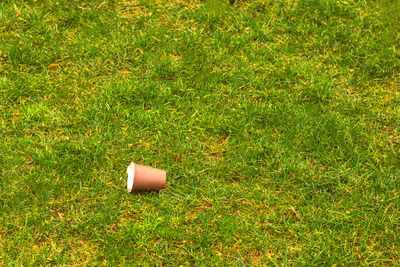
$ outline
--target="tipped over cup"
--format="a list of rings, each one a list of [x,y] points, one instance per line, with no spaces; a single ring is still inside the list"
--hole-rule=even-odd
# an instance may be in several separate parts
[[[128,192],[152,191],[162,190],[165,186],[166,180],[166,171],[164,170],[154,168],[142,165],[136,164],[133,161],[127,168],[128,177],[127,182],[127,188]]]

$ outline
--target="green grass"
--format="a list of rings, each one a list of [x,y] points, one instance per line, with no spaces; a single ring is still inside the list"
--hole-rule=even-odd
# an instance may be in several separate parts
[[[0,180],[0,265],[75,265],[79,264],[208,265],[400,265],[400,85],[399,81],[400,61],[400,6],[396,1],[318,0],[239,0],[232,6],[227,1],[164,1],[160,0],[114,1],[0,1]],[[131,195],[126,192],[126,168],[131,161],[168,170],[167,188],[160,192]]]

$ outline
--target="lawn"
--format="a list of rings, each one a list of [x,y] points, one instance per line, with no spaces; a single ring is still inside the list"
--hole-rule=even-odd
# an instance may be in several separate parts
[[[388,0],[238,0],[232,5],[226,0],[193,1],[189,0],[73,1],[3,0],[0,6],[0,265],[198,265],[202,266],[223,265],[400,265],[400,3]],[[126,168],[131,161],[167,170],[167,188],[159,192],[128,194],[126,190]]]

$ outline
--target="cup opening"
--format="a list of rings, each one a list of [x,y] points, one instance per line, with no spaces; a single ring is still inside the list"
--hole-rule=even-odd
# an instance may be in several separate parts
[[[127,188],[128,192],[131,192],[133,188],[134,181],[135,175],[135,166],[134,162],[130,162],[132,163],[128,166],[127,171],[128,176],[127,181]]]

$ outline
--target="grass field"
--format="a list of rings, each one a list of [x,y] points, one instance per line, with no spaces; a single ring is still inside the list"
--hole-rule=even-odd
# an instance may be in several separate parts
[[[105,264],[178,265],[369,265],[400,265],[400,48],[400,5],[397,1],[319,0],[238,0],[233,6],[227,1],[152,0],[112,1],[4,1],[0,5],[0,265],[101,265]],[[168,170],[167,188],[159,192],[131,195],[126,192],[126,168],[131,161]]]

